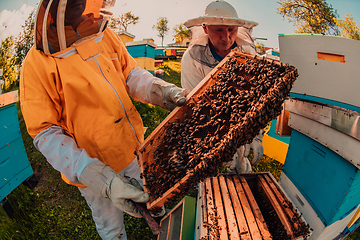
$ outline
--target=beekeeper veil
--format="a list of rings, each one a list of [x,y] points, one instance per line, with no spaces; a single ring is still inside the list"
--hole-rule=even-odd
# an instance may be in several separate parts
[[[35,30],[34,41],[36,45],[36,48],[42,51],[46,54],[52,54],[64,50],[80,39],[86,38],[102,32],[105,28],[107,22],[112,14],[108,9],[114,6],[116,0],[42,0],[38,7],[35,23]]]
[[[253,27],[255,27],[259,24],[256,22],[247,20],[239,18],[237,12],[232,5],[225,1],[221,0],[215,0],[208,4],[204,12],[203,16],[187,20],[184,25],[191,30],[191,37],[192,41],[201,36],[204,35],[203,26],[208,25],[217,25],[238,26],[238,35],[242,35],[242,37],[249,40],[249,42],[252,42],[251,38],[251,34]]]

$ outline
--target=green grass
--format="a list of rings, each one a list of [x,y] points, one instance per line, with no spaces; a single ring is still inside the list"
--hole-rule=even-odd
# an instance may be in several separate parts
[[[8,200],[16,212],[10,219],[1,208],[0,213],[0,239],[70,239],[89,239],[93,240],[100,239],[95,228],[91,215],[90,209],[76,187],[67,184],[61,180],[60,173],[53,169],[42,155],[33,146],[32,139],[27,133],[25,124],[22,120],[20,124],[21,132],[28,157],[35,174],[39,180],[39,183],[35,189],[31,190],[22,185],[18,187],[8,196]],[[143,118],[144,126],[148,127],[147,136],[151,133],[162,120],[167,116],[169,112],[158,107],[134,101],[136,107]],[[156,239],[143,219],[133,218],[125,213],[125,225],[129,240],[149,240]],[[261,162],[253,168],[253,172],[271,172],[278,180],[282,166],[283,165],[272,159],[265,156]],[[165,80],[180,86],[180,63],[177,61],[165,61],[163,68],[165,72]],[[349,240],[360,239],[359,229]],[[19,119],[21,119],[22,115],[19,107],[18,110]],[[192,192],[188,194],[196,197],[196,193]]]
[[[100,239],[97,233],[91,217],[91,212],[85,201],[81,196],[77,188],[69,185],[61,180],[60,173],[53,169],[40,152],[35,149],[32,142],[32,138],[28,135],[24,121],[20,122],[20,128],[27,155],[35,174],[38,178],[39,182],[35,189],[31,190],[23,185],[19,186],[7,197],[15,212],[11,219],[1,210],[0,217],[0,239]],[[20,119],[22,116],[19,107],[18,113]]]
[[[156,68],[163,69],[165,74],[165,78],[164,80],[168,82],[173,83],[179,87],[181,87],[181,65],[180,60],[165,60],[163,65]]]

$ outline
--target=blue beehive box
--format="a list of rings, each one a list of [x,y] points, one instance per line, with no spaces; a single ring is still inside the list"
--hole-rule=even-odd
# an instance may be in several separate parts
[[[142,41],[138,41],[130,42],[126,43],[127,49],[130,55],[135,58],[140,57],[146,57],[154,59],[155,57],[155,51],[156,45],[152,42],[148,40],[144,40]]]
[[[165,55],[165,50],[162,48],[156,48],[155,51],[155,57],[161,57]]]
[[[9,105],[9,101],[4,99],[9,99],[9,96],[15,96],[17,102],[17,91],[5,94],[0,95],[0,171],[0,201],[4,200],[8,194],[12,192],[17,186],[29,178],[33,173],[33,171],[26,154],[20,130],[17,112],[17,106],[13,101]]]
[[[346,216],[356,208],[360,199],[360,172],[358,168],[342,157],[325,146],[297,131],[293,130],[291,136],[291,141],[284,166],[283,171],[298,188],[308,201],[319,217],[326,226],[330,225]]]
[[[359,225],[360,199],[360,171],[359,146],[360,113],[346,109],[315,102],[310,102],[293,98],[285,101],[285,109],[290,111],[289,120],[289,125],[292,129],[289,147],[280,178],[280,184],[314,231],[310,239],[332,239],[339,233],[352,231]]]

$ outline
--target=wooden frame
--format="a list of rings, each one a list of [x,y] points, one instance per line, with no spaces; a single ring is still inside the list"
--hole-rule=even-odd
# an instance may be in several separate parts
[[[195,207],[196,199],[189,196],[185,196],[172,210],[161,219],[160,224],[165,233],[158,235],[157,240],[183,240],[192,239],[194,235],[195,217]],[[175,224],[173,218],[179,216],[173,216],[180,212],[181,212],[180,231],[176,234],[175,239],[173,238],[174,224]]]
[[[283,108],[281,114],[277,117],[277,121],[275,133],[276,134],[280,136],[291,136],[291,130],[293,130],[289,127],[288,123],[290,112],[286,110],[285,109],[283,104]]]
[[[151,196],[147,206],[149,209],[158,208],[165,204],[172,199],[177,198],[177,194],[185,194],[186,190],[194,181],[198,182],[207,177],[209,177],[210,171],[203,172],[202,179],[194,179],[205,166],[214,165],[212,161],[216,161],[216,164],[220,164],[224,160],[219,158],[225,154],[234,154],[237,147],[253,139],[261,129],[265,127],[266,123],[280,114],[281,108],[281,104],[290,91],[292,83],[297,78],[297,73],[294,67],[270,60],[252,55],[239,52],[233,51],[215,68],[209,73],[187,97],[186,103],[183,106],[175,108],[167,117],[146,139],[136,150],[136,154],[138,155],[139,163],[142,173],[146,172],[144,165],[156,165],[155,158],[157,149],[163,149],[168,147],[164,137],[167,131],[167,126],[176,123],[184,122],[192,111],[190,106],[203,100],[204,102],[215,101],[209,98],[206,91],[218,82],[219,75],[221,77],[222,72],[227,70],[226,63],[233,61],[247,68],[247,61],[249,60],[255,63],[261,63],[271,65],[271,70],[280,69],[284,72],[276,79],[272,78],[273,84],[277,83],[277,89],[272,85],[266,86],[270,89],[267,93],[270,99],[265,98],[261,101],[255,102],[242,119],[243,123],[237,122],[229,127],[229,130],[221,136],[221,141],[210,149],[205,154],[197,155],[200,161],[183,177],[159,196]],[[242,77],[249,85],[251,81],[259,81],[254,80],[258,73],[244,70]],[[143,181],[145,191],[152,193],[148,188],[146,178],[143,174]],[[154,172],[154,178],[160,178],[166,172]],[[258,124],[250,123],[253,119],[262,119],[262,125]],[[197,138],[197,144],[201,144],[202,138]],[[269,111],[269,114],[264,114],[263,111]],[[264,79],[272,75],[265,75]],[[238,88],[237,81],[234,85]],[[251,129],[249,135],[247,129]],[[263,72],[260,74],[267,74],[267,72]],[[279,90],[275,91],[270,92],[270,90]],[[241,105],[239,101],[238,105]]]

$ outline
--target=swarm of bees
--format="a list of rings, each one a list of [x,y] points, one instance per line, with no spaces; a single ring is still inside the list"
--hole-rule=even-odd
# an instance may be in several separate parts
[[[205,84],[203,89],[190,96],[185,105],[180,108],[171,117],[164,120],[166,124],[154,134],[150,135],[146,141],[137,150],[138,155],[142,169],[142,175],[145,189],[151,194],[150,203],[159,198],[166,198],[166,204],[174,202],[196,186],[196,184],[208,177],[216,176],[223,162],[231,160],[238,147],[250,142],[268,122],[277,117],[281,112],[283,102],[288,95],[293,84],[298,75],[296,68],[287,64],[257,58],[251,55],[234,52],[229,58],[208,80],[211,84]]]

